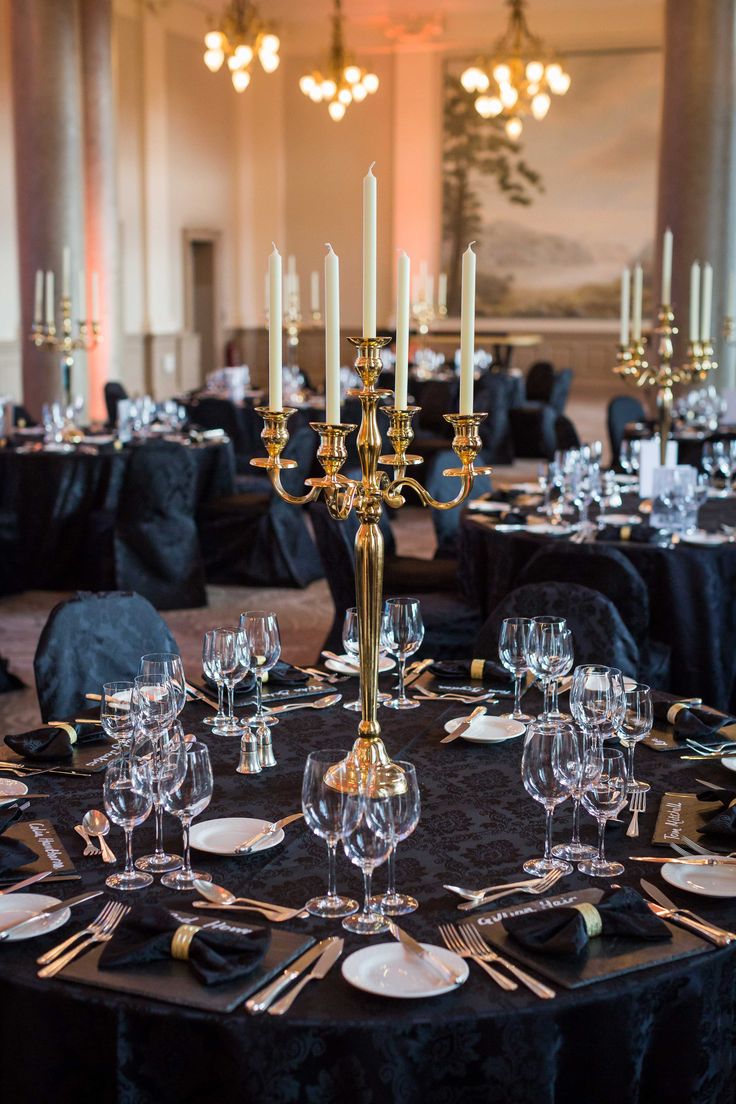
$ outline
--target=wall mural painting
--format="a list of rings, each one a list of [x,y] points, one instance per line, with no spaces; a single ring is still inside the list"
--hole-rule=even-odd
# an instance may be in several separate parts
[[[468,59],[451,60],[446,66],[443,138],[443,224],[442,265],[448,272],[448,313],[459,314],[461,253],[472,238],[478,242],[477,306],[480,317],[609,319],[618,316],[620,270],[639,261],[644,265],[644,314],[651,312],[651,261],[656,209],[656,170],[662,77],[661,54],[656,50],[568,56],[565,64],[573,79],[569,94],[556,99],[543,122],[527,121],[519,143],[509,142],[498,119],[481,119],[458,79]]]

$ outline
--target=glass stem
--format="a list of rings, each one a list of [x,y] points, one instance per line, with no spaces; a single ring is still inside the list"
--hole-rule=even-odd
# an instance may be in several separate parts
[[[368,867],[363,867],[364,891],[364,902],[363,913],[365,917],[369,917],[371,911],[369,901],[371,894],[372,872],[372,868]]]
[[[387,892],[386,896],[390,898],[394,897],[396,893],[395,884],[395,855],[396,845],[394,840],[388,856],[387,865]]]
[[[160,857],[163,853],[163,807],[159,804],[154,805],[155,825],[155,855]]]
[[[606,819],[602,817],[599,821],[598,844],[598,857],[597,861],[602,864],[605,860],[605,837]]]
[[[552,837],[552,827],[553,823],[554,807],[546,807],[545,846],[544,855],[544,859],[548,861],[551,857]]]
[[[328,883],[327,898],[334,898],[337,896],[336,885],[336,851],[337,845],[336,841],[328,840],[327,844],[328,852]]]
[[[181,875],[191,878],[193,874],[191,867],[190,852],[190,835],[191,817],[187,816],[182,818],[183,842],[183,865]]]
[[[550,688],[551,684],[549,679],[544,681],[544,705],[543,709],[544,715],[548,715],[550,712],[550,699],[551,701]]]
[[[631,742],[628,746],[627,751],[627,768],[629,787],[635,782],[634,772],[634,762],[635,742]]]
[[[230,682],[227,684],[228,696],[228,712],[227,719],[229,724],[234,723],[234,683]]]
[[[400,653],[399,660],[399,672],[398,695],[399,700],[404,700],[405,696],[404,684],[405,674],[405,664],[406,660],[404,655]]]
[[[134,872],[132,845],[133,828],[126,827],[124,830],[125,838],[125,843],[126,857],[124,873],[126,875],[133,875],[135,871]]]
[[[552,714],[556,714],[559,712],[558,701],[558,691],[559,681],[555,678],[551,684],[551,710]]]
[[[580,826],[580,801],[582,799],[578,796],[573,796],[573,831],[571,844],[574,848],[580,846],[580,840],[579,836]]]
[[[256,684],[256,705],[257,707],[255,716],[259,719],[263,716],[262,701],[262,681],[257,671],[255,672]]]
[[[521,691],[523,672],[516,672],[514,678],[514,699],[513,716],[518,716],[521,711]]]
[[[221,681],[217,683],[218,699],[218,707],[217,716],[221,719],[224,715],[223,705],[224,699],[224,685]]]

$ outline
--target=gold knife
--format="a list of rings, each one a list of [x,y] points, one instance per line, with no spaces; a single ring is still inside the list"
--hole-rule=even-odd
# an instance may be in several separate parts
[[[273,981],[250,997],[245,1003],[246,1010],[252,1014],[264,1012],[282,991],[315,961],[338,937],[329,937],[314,945],[292,963]]]
[[[475,718],[486,713],[486,706],[479,706],[460,722],[455,729],[441,740],[440,743],[445,744],[452,742],[465,733],[472,723]]]
[[[647,903],[651,911],[662,918],[667,919],[698,934],[708,941],[718,946],[725,946],[736,941],[736,934],[720,928],[712,924],[686,909],[680,909],[663,893],[655,886],[642,878],[640,884],[644,890],[654,901],[648,900]]]
[[[342,954],[344,943],[343,938],[336,938],[330,946],[326,947],[310,972],[302,977],[293,987],[290,991],[268,1009],[269,1015],[282,1015],[288,1011],[296,997],[310,980],[322,980]]]
[[[284,827],[293,822],[304,817],[304,813],[301,812],[292,814],[268,825],[249,839],[245,841],[234,849],[234,854],[250,854],[255,844],[261,840],[275,834]]]
[[[409,675],[405,679],[404,684],[405,688],[411,685],[423,674],[426,669],[434,663],[434,659],[430,658],[421,661],[417,664]]]
[[[218,704],[212,699],[188,683],[186,683],[186,692],[218,711],[219,707]]]
[[[629,856],[629,860],[633,861],[664,864],[673,864],[707,866],[716,866],[723,865],[736,866],[736,858],[718,857],[714,858],[706,857],[679,858],[673,857]]]
[[[389,919],[388,924],[392,935],[413,954],[429,964],[437,974],[443,977],[445,981],[457,985],[461,978],[436,955],[427,949],[393,921]]]

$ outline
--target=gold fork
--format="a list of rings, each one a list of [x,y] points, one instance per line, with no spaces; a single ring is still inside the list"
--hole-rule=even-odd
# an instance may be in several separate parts
[[[469,959],[479,965],[496,983],[501,988],[507,991],[512,991],[518,989],[518,984],[493,968],[489,963],[485,962],[476,954],[468,949],[460,937],[454,924],[440,924],[438,930],[447,947],[461,957]]]

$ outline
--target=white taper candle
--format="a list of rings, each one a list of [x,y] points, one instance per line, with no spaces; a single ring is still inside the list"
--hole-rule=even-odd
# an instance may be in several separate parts
[[[691,343],[700,341],[700,278],[701,274],[700,265],[697,261],[691,265],[690,284],[689,327],[689,339]]]
[[[636,264],[634,268],[633,285],[632,314],[632,341],[637,342],[641,341],[642,331],[643,289],[643,269],[641,264]]]
[[[673,245],[673,235],[671,229],[667,228],[664,233],[663,238],[662,267],[662,304],[666,306],[671,306],[671,287],[672,267]]]
[[[282,299],[282,259],[274,243],[269,259],[269,409],[276,411],[282,411],[282,326],[283,322]]]
[[[702,274],[702,293],[700,327],[700,338],[701,342],[710,342],[712,337],[712,303],[713,269],[711,264],[706,262],[703,267]]]
[[[408,364],[410,317],[410,259],[405,251],[401,251],[398,260],[396,327],[395,397],[394,404],[397,409],[405,410],[408,400]]]
[[[340,423],[340,319],[339,296],[339,258],[333,250],[330,244],[326,242],[328,251],[325,257],[325,377],[326,403],[326,423],[335,425]]]
[[[460,399],[459,413],[467,415],[473,413],[474,357],[475,306],[476,257],[472,249],[472,241],[463,255],[462,262],[461,323]]]
[[[377,261],[377,183],[372,170],[375,162],[373,162],[363,180],[363,338],[372,338],[376,337],[376,283]]]
[[[627,347],[629,343],[630,308],[630,270],[626,267],[622,272],[621,279],[620,302],[620,344]]]

